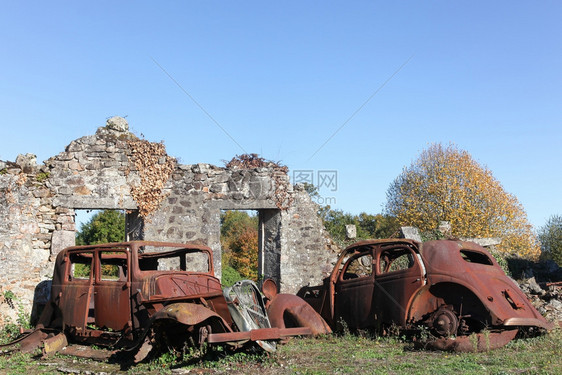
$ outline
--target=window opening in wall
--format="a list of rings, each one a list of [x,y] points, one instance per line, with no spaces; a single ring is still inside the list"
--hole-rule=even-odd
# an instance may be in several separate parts
[[[88,210],[75,210],[76,235],[75,237],[76,245],[85,245],[112,242],[121,242],[127,240],[138,239],[140,238],[130,238],[126,232],[126,222],[131,221],[130,217],[134,217],[135,212],[127,213],[123,210],[113,210],[107,209],[103,210],[93,209]]]
[[[228,286],[242,279],[249,279],[254,281],[258,281],[258,271],[261,267],[258,266],[259,254],[260,247],[259,242],[260,235],[258,210],[222,210],[220,220],[221,225],[220,238],[222,253],[221,266],[222,264],[222,275],[221,280],[223,285]]]

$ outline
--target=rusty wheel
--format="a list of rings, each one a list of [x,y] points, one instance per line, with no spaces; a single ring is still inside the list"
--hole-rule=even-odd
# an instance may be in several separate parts
[[[431,326],[438,337],[447,337],[456,334],[459,327],[459,320],[456,313],[449,306],[445,306],[440,308],[432,315],[431,322]]]

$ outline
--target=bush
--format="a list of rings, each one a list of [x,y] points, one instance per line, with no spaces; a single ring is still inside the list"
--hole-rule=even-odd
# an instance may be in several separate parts
[[[223,287],[228,287],[233,285],[234,283],[243,279],[243,277],[231,266],[223,263],[222,268],[222,274],[221,283]]]

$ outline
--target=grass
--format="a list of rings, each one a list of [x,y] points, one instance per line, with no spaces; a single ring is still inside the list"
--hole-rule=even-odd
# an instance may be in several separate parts
[[[257,373],[261,375],[294,374],[312,375],[323,374],[448,374],[456,373],[469,374],[562,374],[562,330],[558,329],[544,336],[514,340],[503,348],[481,353],[456,353],[415,350],[411,343],[399,337],[371,337],[364,335],[325,336],[317,338],[298,338],[279,346],[277,352],[272,354],[247,351],[230,352],[220,347],[207,350],[193,350],[182,355],[167,353],[149,362],[126,368],[117,363],[104,363],[61,356],[41,360],[32,358],[28,355],[17,354],[9,356],[0,356],[0,374],[29,374],[60,373],[61,369],[71,369],[82,373],[141,374],[201,373],[208,374],[238,374]]]

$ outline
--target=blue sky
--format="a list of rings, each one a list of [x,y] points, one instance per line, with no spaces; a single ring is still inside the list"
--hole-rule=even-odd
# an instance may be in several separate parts
[[[202,162],[219,165],[242,152],[257,153],[268,159],[280,161],[294,170],[337,171],[337,191],[322,188],[321,193],[335,208],[354,213],[381,213],[389,184],[431,142],[455,143],[492,171],[495,177],[523,204],[533,225],[542,226],[551,214],[562,214],[561,174],[562,148],[561,124],[562,82],[562,2],[478,1],[312,1],[258,2],[180,1],[14,2],[0,2],[0,110],[3,135],[0,139],[0,160],[14,160],[19,153],[36,153],[40,162],[58,153],[72,140],[93,133],[112,115],[126,116],[133,131],[151,141],[164,141],[169,154],[186,164]]]

